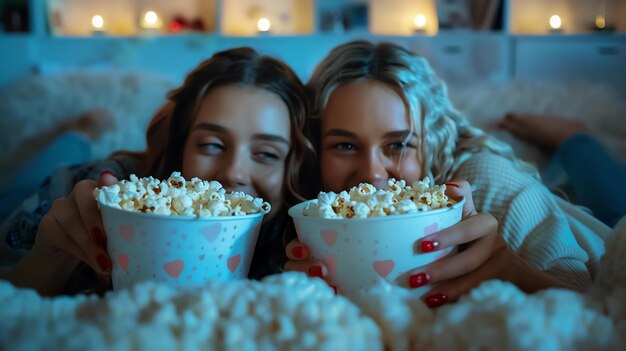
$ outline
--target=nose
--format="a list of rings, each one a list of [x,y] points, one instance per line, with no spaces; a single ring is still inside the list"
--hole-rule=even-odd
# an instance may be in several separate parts
[[[249,165],[250,160],[240,152],[238,152],[230,155],[222,166],[217,175],[218,175],[217,179],[228,191],[246,191],[251,182],[250,168]]]
[[[389,174],[386,167],[386,163],[383,155],[381,155],[377,150],[373,150],[364,155],[362,162],[362,165],[359,176],[360,182],[366,182],[375,185],[377,188],[382,187],[386,184]]]

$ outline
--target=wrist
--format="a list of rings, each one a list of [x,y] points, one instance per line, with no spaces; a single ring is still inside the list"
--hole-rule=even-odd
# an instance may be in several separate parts
[[[515,254],[513,274],[513,283],[520,289],[526,293],[534,293],[538,291],[550,288],[567,288],[566,284],[533,266],[516,255]]]

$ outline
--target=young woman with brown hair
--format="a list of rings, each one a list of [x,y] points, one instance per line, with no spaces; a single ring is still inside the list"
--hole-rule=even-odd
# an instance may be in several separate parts
[[[74,170],[69,178],[60,181],[55,175],[47,183],[35,211],[16,213],[4,227],[3,245],[30,249],[7,276],[17,286],[32,287],[44,294],[56,294],[68,291],[67,282],[80,263],[84,262],[99,276],[108,279],[112,266],[105,244],[106,240],[96,202],[91,194],[97,185],[109,185],[132,174],[165,179],[174,171],[181,171],[184,177],[219,181],[229,191],[240,191],[263,198],[271,204],[272,210],[265,218],[257,244],[249,277],[257,278],[277,271],[283,260],[282,232],[287,218],[285,210],[298,199],[299,168],[313,148],[302,132],[307,110],[303,85],[293,71],[281,61],[259,54],[250,48],[238,48],[217,53],[190,72],[181,86],[168,94],[168,101],[156,114],[147,130],[147,151],[139,153],[119,152],[110,159]],[[61,183],[62,190],[50,190]]]

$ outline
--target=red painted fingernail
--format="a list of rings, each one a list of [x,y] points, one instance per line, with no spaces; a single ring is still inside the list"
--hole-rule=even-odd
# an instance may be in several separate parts
[[[92,231],[92,236],[95,243],[101,246],[104,246],[105,244],[106,238],[104,232],[98,227],[93,227],[91,233]]]
[[[459,188],[461,187],[457,184],[453,183],[445,183],[446,186],[455,187],[455,188]]]
[[[318,265],[314,265],[309,268],[308,273],[310,277],[316,277],[323,278],[323,276],[322,267]]]
[[[108,170],[103,171],[102,174],[101,172],[99,176],[100,178],[102,177],[106,174],[108,174],[114,177],[115,177],[115,175],[112,171]]]
[[[99,254],[97,257],[97,261],[100,267],[103,271],[109,271],[112,267],[112,263],[110,259],[107,255],[103,254]]]
[[[302,246],[295,246],[292,250],[292,255],[296,258],[304,258],[305,256],[305,248]]]
[[[426,253],[434,251],[439,245],[440,244],[436,241],[431,241],[425,240],[420,242],[420,250],[422,253]]]
[[[443,305],[447,303],[448,301],[448,297],[444,294],[438,294],[425,298],[425,302],[429,308],[435,308]]]
[[[422,272],[422,273],[411,275],[409,277],[409,284],[410,288],[417,288],[426,285],[430,281],[430,277],[428,273]]]

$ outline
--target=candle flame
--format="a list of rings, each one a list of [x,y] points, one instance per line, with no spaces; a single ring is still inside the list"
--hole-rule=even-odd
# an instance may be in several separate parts
[[[94,15],[92,18],[91,23],[93,27],[97,29],[101,29],[103,28],[104,22],[103,17],[99,15]]]
[[[561,23],[562,25],[561,18],[557,15],[552,15],[549,20],[550,26],[553,29],[557,29],[561,28]]]
[[[425,26],[427,22],[427,18],[423,14],[419,14],[414,17],[414,23],[416,28],[423,29]]]
[[[270,31],[271,23],[268,18],[260,18],[257,23],[257,27],[259,31],[264,32]]]

